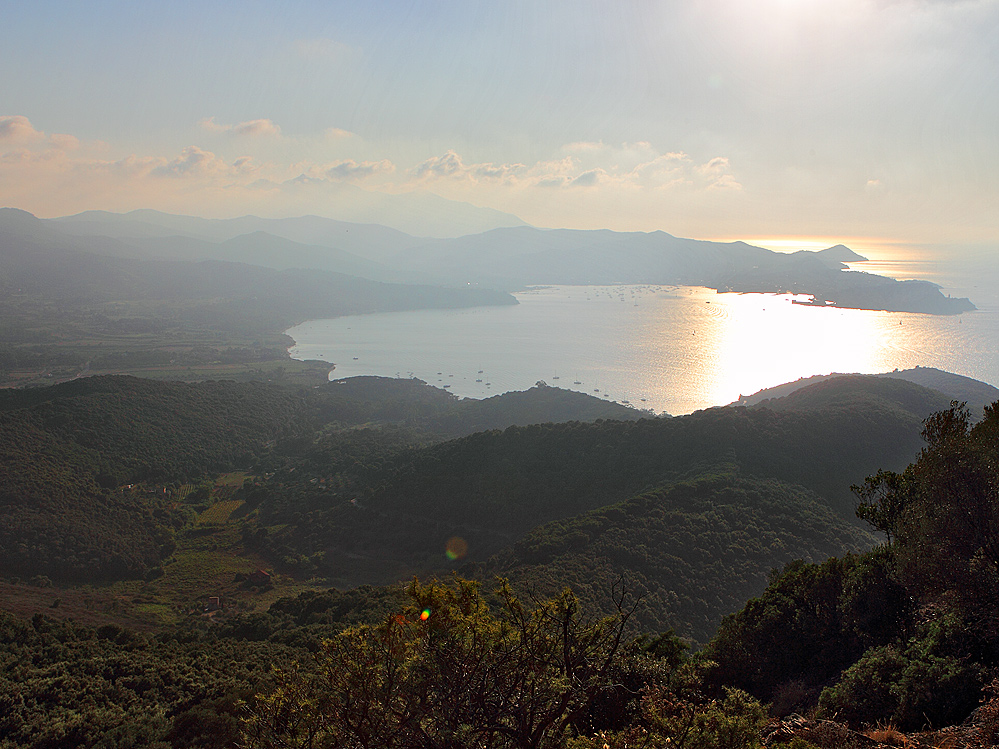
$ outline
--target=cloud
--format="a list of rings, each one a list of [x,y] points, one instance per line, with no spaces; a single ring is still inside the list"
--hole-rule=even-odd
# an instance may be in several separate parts
[[[150,174],[161,177],[230,177],[255,173],[257,168],[250,157],[242,157],[236,160],[230,165],[223,159],[210,152],[195,146],[189,146],[184,148],[178,157],[160,164],[151,170]]]
[[[334,140],[355,137],[356,134],[350,131],[333,127],[325,129],[324,134],[327,139]]]
[[[490,162],[467,164],[455,150],[448,150],[443,155],[424,160],[408,173],[418,182],[442,181],[471,186],[487,184],[520,188],[616,188],[629,190],[648,189],[665,190],[683,186],[692,189],[742,189],[732,172],[728,157],[715,157],[702,164],[695,164],[687,154],[679,151],[660,153],[647,141],[638,141],[609,147],[601,142],[578,142],[565,145],[561,150],[572,154],[560,159],[538,162],[532,166],[516,163],[495,164]]]
[[[669,152],[655,156],[650,160],[639,164],[634,168],[629,176],[635,183],[656,186],[674,183],[678,178],[687,178],[692,160],[684,152]]]
[[[267,191],[275,191],[280,190],[282,184],[266,177],[254,181],[245,186],[250,190]]]
[[[413,173],[418,179],[452,177],[466,177],[468,172],[462,161],[461,157],[453,150],[448,150],[445,154],[439,157],[433,157],[424,161],[415,167]]]
[[[79,139],[72,135],[66,134],[52,134],[47,141],[52,148],[62,151],[72,151],[76,150],[80,147],[80,143]]]
[[[7,164],[28,163],[36,161],[40,161],[39,154],[25,149],[17,149],[0,154],[0,161]]]
[[[395,169],[395,165],[390,161],[386,159],[378,161],[367,161],[357,162],[351,159],[337,162],[326,169],[326,176],[330,179],[338,181],[355,181],[366,178],[378,173],[392,173]]]
[[[742,186],[730,172],[730,166],[729,159],[725,157],[714,157],[704,164],[699,165],[694,169],[695,173],[701,176],[706,182],[706,186],[710,189],[728,189],[741,190]]]
[[[109,173],[114,175],[128,178],[146,176],[152,173],[155,169],[165,167],[168,163],[167,159],[160,157],[143,157],[132,154],[115,161],[95,162],[90,165],[92,169]]]
[[[730,174],[725,174],[718,177],[715,181],[708,185],[708,189],[723,189],[742,190],[742,185]]]
[[[586,169],[599,165],[614,171],[623,173],[637,165],[657,158],[661,154],[647,141],[623,142],[617,145],[606,144],[602,141],[581,141],[564,144],[561,148],[562,152],[571,154],[580,159]]]
[[[262,210],[297,210],[305,205],[320,206],[333,195],[353,194],[353,184],[369,192],[393,194],[429,190],[443,197],[535,216],[564,211],[567,204],[580,223],[594,222],[611,204],[615,217],[642,216],[654,206],[688,205],[683,201],[726,201],[725,192],[741,189],[730,160],[724,156],[696,159],[679,150],[661,151],[641,139],[609,145],[601,141],[582,141],[558,147],[549,158],[533,161],[467,159],[455,149],[443,150],[433,157],[405,163],[372,150],[375,145],[337,127],[319,131],[310,138],[286,137],[271,119],[259,119],[231,124],[209,118],[199,122],[203,133],[216,133],[224,142],[213,148],[191,144],[179,151],[117,152],[110,146],[64,134],[49,134],[36,129],[25,116],[0,117],[0,201],[37,209],[43,214],[70,212],[102,207],[121,210],[150,205],[196,212],[225,208],[224,212]],[[271,142],[280,137],[280,153],[299,157],[257,162],[249,156],[234,157],[228,149],[239,143],[243,154]]]
[[[564,187],[572,181],[573,175],[578,169],[576,160],[571,156],[564,159],[540,162],[534,165],[528,172],[527,179],[531,180],[535,186],[545,188],[559,188]]]
[[[228,134],[238,136],[267,136],[280,137],[281,128],[269,119],[257,119],[234,124],[220,124],[215,122],[214,116],[200,120],[199,125],[204,129],[210,132]]]
[[[596,185],[607,176],[607,172],[602,169],[592,169],[582,173],[567,183],[567,186],[574,187],[592,187]]]
[[[8,116],[0,116],[0,141],[19,143],[26,143],[43,139],[45,137],[43,132],[36,130],[27,117],[19,115],[10,115]]]
[[[724,173],[729,167],[729,160],[724,157],[715,157],[708,162],[698,166],[695,170],[700,174],[707,175]]]
[[[471,168],[470,173],[475,179],[494,180],[507,180],[512,179],[521,174],[528,168],[525,165],[517,163],[513,164],[501,164],[485,163],[475,165]]]
[[[444,155],[427,159],[415,167],[411,173],[419,180],[448,179],[462,180],[476,183],[481,181],[512,182],[520,175],[526,174],[528,166],[519,163],[507,164],[497,164],[489,162],[465,165],[460,156],[453,150],[448,150]]]
[[[593,142],[589,141],[581,141],[566,144],[561,147],[563,151],[571,153],[589,153],[602,152],[609,149],[602,141]]]

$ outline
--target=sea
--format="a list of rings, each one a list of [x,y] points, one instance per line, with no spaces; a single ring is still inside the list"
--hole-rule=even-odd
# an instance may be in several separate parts
[[[932,280],[951,296],[969,297],[979,310],[950,316],[815,307],[793,303],[809,297],[758,293],[720,293],[700,287],[650,285],[552,286],[530,288],[515,294],[519,305],[370,314],[309,321],[286,331],[297,342],[289,351],[294,358],[324,360],[334,366],[330,380],[362,375],[417,378],[461,397],[485,398],[543,382],[656,413],[681,414],[730,403],[765,388],[823,373],[877,373],[920,366],[939,368],[999,386],[999,265],[994,251],[963,255],[889,248],[865,253],[871,259],[850,268],[892,277]]]

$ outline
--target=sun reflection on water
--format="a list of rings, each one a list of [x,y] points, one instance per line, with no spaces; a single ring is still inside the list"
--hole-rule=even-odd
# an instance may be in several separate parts
[[[834,372],[868,372],[877,370],[880,349],[884,344],[882,327],[874,314],[857,310],[817,308],[793,304],[794,298],[803,301],[808,298],[790,295],[720,294],[714,303],[726,312],[711,344],[717,351],[717,378],[710,400],[717,403],[730,402],[764,388],[803,377]]]
[[[531,387],[538,380],[641,408],[679,414],[736,401],[740,396],[801,378],[832,373],[875,373],[921,366],[937,367],[992,383],[999,381],[999,316],[990,310],[949,317],[794,305],[792,295],[719,293],[700,287],[610,286],[606,287],[545,287],[519,294],[520,306],[375,314],[308,322],[288,332],[298,342],[291,355],[302,358],[317,358],[336,363],[335,378],[359,375],[415,376],[459,396],[480,398]]]

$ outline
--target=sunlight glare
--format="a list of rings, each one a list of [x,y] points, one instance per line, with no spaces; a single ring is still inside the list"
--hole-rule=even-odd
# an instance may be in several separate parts
[[[734,402],[742,395],[749,395],[767,387],[818,374],[878,371],[878,353],[884,348],[877,314],[858,310],[813,308],[794,304],[792,300],[806,301],[806,296],[747,294],[719,294],[715,303],[725,310],[725,323],[716,329],[717,338],[712,343],[717,362],[717,375],[711,400],[717,403]]]

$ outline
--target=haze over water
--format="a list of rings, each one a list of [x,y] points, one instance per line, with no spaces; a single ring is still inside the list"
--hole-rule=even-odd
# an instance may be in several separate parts
[[[876,373],[919,366],[936,367],[994,384],[999,383],[999,305],[981,274],[949,276],[936,262],[886,260],[865,267],[903,277],[932,277],[946,282],[945,292],[970,296],[980,310],[953,317],[843,309],[824,309],[792,304],[792,295],[750,294],[718,294],[706,288],[657,286],[545,287],[518,293],[518,306],[375,314],[307,322],[288,331],[298,344],[290,352],[296,358],[323,359],[336,365],[332,378],[366,375],[416,377],[460,395],[480,398],[533,386],[538,380],[658,412],[680,414],[730,402],[761,389],[805,377],[833,372]]]

